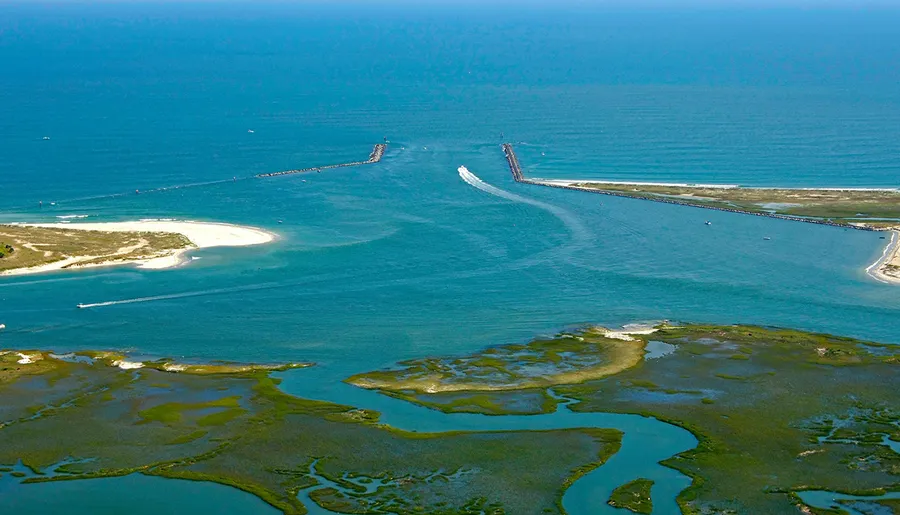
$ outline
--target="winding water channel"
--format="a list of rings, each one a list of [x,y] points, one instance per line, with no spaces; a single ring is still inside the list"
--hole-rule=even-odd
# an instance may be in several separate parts
[[[287,393],[305,398],[337,403],[380,412],[380,421],[401,430],[414,432],[555,430],[582,428],[612,428],[624,432],[621,449],[603,465],[583,476],[571,485],[564,494],[563,505],[568,515],[610,515],[624,512],[605,503],[615,488],[637,478],[652,479],[653,515],[676,515],[681,513],[676,502],[677,494],[690,485],[690,478],[673,469],[663,466],[659,462],[697,446],[697,439],[685,429],[646,416],[606,413],[575,413],[567,407],[573,400],[550,393],[560,401],[557,411],[549,414],[492,416],[475,414],[448,414],[343,383],[344,371],[330,366],[315,367],[274,373],[281,381],[281,389]],[[229,513],[262,514],[276,511],[254,496],[226,486],[203,482],[175,480],[137,474],[122,477],[52,482],[24,485],[20,481],[35,474],[19,463],[13,470],[19,475],[3,474],[0,478],[0,495],[0,504],[0,511],[39,515],[55,513],[67,507],[86,513],[117,513],[126,508],[132,513],[181,513],[187,505],[205,511],[226,506]],[[852,515],[863,515],[852,502],[865,503],[879,513],[881,508],[870,503],[875,500],[900,498],[899,492],[878,496],[853,496],[825,491],[807,491],[797,493],[806,504],[823,509],[841,509]],[[313,491],[328,487],[344,492],[346,488],[318,474],[313,461],[309,471],[319,484],[300,491],[298,496],[312,515],[332,515],[337,513],[318,506],[309,496]],[[376,491],[386,481],[377,479],[364,485],[369,493]]]
[[[493,416],[473,414],[447,414],[352,386],[335,380],[333,370],[326,366],[317,366],[309,369],[284,372],[275,375],[282,380],[281,389],[288,393],[306,398],[345,404],[381,412],[381,422],[402,430],[421,432],[546,430],[580,428],[615,428],[624,433],[621,449],[602,466],[580,478],[566,492],[562,502],[569,515],[600,515],[622,513],[606,504],[613,489],[636,478],[647,478],[655,481],[652,493],[655,515],[672,515],[681,513],[675,500],[678,493],[690,484],[690,478],[675,470],[662,466],[659,462],[696,446],[697,440],[691,433],[679,427],[644,416],[606,413],[574,413],[563,404],[555,413],[540,415],[521,415]],[[314,515],[333,512],[316,508],[310,512]]]

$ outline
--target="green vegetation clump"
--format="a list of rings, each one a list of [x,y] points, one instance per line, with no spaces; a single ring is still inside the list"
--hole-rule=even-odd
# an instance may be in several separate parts
[[[649,515],[652,513],[651,488],[655,481],[643,478],[639,478],[618,487],[613,491],[608,501],[609,505],[617,508],[621,508],[629,510],[635,513]]]
[[[165,424],[176,424],[182,422],[186,414],[197,411],[214,410],[214,412],[203,416],[197,421],[199,426],[213,425],[217,422],[227,422],[245,412],[240,406],[240,396],[232,396],[199,403],[189,403],[173,402],[162,404],[143,410],[138,413],[142,420],[141,423],[158,422]],[[214,408],[224,408],[218,411]],[[222,414],[227,414],[224,418]]]
[[[400,393],[406,391],[422,393],[438,393],[476,391],[502,391],[541,388],[562,384],[576,383],[611,375],[637,365],[643,359],[645,342],[639,339],[610,337],[605,328],[593,327],[579,331],[561,333],[550,339],[537,339],[525,344],[514,344],[497,347],[470,356],[454,358],[430,358],[401,362],[402,369],[369,372],[349,377],[347,382],[360,387]],[[468,403],[483,406],[487,399]],[[485,412],[493,411],[494,407],[488,407]]]
[[[0,258],[4,258],[11,255],[15,252],[15,248],[8,244],[0,243]]]

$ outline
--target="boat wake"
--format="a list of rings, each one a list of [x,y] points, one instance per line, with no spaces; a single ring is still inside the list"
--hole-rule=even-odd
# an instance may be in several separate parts
[[[534,206],[552,214],[561,221],[571,233],[573,240],[566,248],[572,250],[589,245],[591,233],[581,221],[574,214],[567,210],[544,202],[522,196],[503,190],[485,182],[471,172],[464,166],[459,166],[458,172],[461,179],[470,185],[489,194],[515,202]]]
[[[267,282],[222,288],[183,292],[170,294],[116,300],[90,303],[81,303],[76,306],[82,309],[151,302],[189,298],[229,294],[303,286],[311,287],[315,285],[329,285],[339,282],[354,285],[350,290],[355,290],[378,286],[378,284],[363,284],[359,282],[359,278],[351,274],[322,274],[315,276],[311,276],[298,281],[291,281]],[[321,294],[320,290],[299,292],[294,295],[312,295]]]
[[[76,305],[79,308],[95,308],[119,305],[150,302],[215,295],[229,293],[234,293],[258,290],[277,288],[287,286],[283,283],[275,282],[264,283],[242,287],[237,287],[213,289],[189,292],[135,298],[91,303],[84,303]]]

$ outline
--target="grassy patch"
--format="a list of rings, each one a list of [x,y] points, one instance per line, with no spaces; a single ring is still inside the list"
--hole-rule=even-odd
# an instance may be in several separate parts
[[[199,425],[214,425],[218,422],[223,423],[240,415],[244,411],[239,409],[240,405],[240,397],[232,396],[201,403],[188,403],[174,402],[162,404],[140,411],[139,415],[143,422],[159,422],[165,424],[174,424],[182,422],[187,412],[216,408],[231,408],[204,416],[197,421]],[[237,411],[236,415],[223,416],[220,414]],[[200,423],[207,420],[206,424]]]
[[[650,479],[639,478],[618,487],[611,494],[608,504],[614,507],[626,509],[636,513],[650,515],[652,512],[651,486],[655,483]]]

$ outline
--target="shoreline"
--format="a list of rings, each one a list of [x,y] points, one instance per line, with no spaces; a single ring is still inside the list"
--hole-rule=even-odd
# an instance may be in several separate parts
[[[62,270],[84,269],[110,266],[135,265],[140,269],[159,270],[177,267],[192,261],[186,256],[190,250],[217,247],[234,247],[260,245],[274,241],[278,238],[277,234],[259,228],[224,223],[181,220],[142,219],[137,221],[112,222],[64,223],[11,223],[6,225],[58,229],[105,232],[166,233],[179,234],[189,241],[191,245],[178,249],[164,251],[155,256],[136,259],[115,259],[115,255],[110,255],[108,260],[102,262],[79,265],[79,262],[93,259],[97,256],[75,256],[38,266],[14,269],[0,272],[1,277],[37,274]]]
[[[641,199],[708,209],[803,222],[877,232],[889,231],[893,235],[885,248],[881,257],[865,269],[866,274],[881,283],[888,284],[900,285],[900,276],[887,275],[884,271],[885,267],[889,265],[900,267],[900,230],[891,228],[876,228],[854,223],[840,224],[825,220],[773,213],[760,213],[722,207],[684,203],[664,198],[647,198],[641,197]],[[880,191],[892,192],[900,190],[888,188],[879,189],[871,188],[746,188],[734,185],[713,185],[662,183],[615,182],[593,183],[591,184],[608,184],[644,186],[673,186],[689,188],[749,189],[766,190],[771,189],[809,191]],[[639,198],[582,186],[590,182],[584,181],[535,179],[523,179],[521,182],[543,186],[562,188],[587,192],[608,194],[630,198]]]
[[[668,182],[615,181],[595,179],[561,179],[529,178],[528,181],[544,185],[557,185],[573,187],[580,184],[601,184],[647,186],[664,186],[703,189],[703,188],[716,189],[772,190],[820,191],[830,191],[834,192],[847,191],[876,192],[900,192],[900,188],[848,187],[788,187],[766,186],[744,186],[736,184],[679,183]]]
[[[135,370],[144,368],[163,372],[202,375],[238,374],[261,371],[270,372],[278,372],[315,366],[313,362],[293,362],[271,363],[222,361],[215,360],[201,361],[177,361],[173,358],[164,357],[160,358],[143,357],[120,351],[96,350],[78,350],[58,353],[52,350],[20,349],[13,349],[0,348],[0,358],[10,355],[20,358],[15,362],[20,365],[79,363],[99,364],[123,370]]]
[[[551,182],[526,178],[515,179],[520,183],[546,187],[571,190],[631,199],[640,200],[718,211],[770,218],[784,220],[873,232],[888,231],[892,229],[868,226],[862,223],[844,222],[836,222],[830,219],[783,214],[775,212],[752,211],[740,208],[696,203],[689,202],[690,199],[697,199],[701,197],[670,197],[658,195],[633,195],[628,192],[607,190],[582,186],[582,184],[614,184],[612,183],[601,183],[575,182],[570,184],[564,181]],[[738,187],[734,188],[720,188],[723,189],[742,189]],[[704,187],[695,185],[693,187],[700,189]],[[824,191],[822,188],[813,191]]]
[[[880,258],[866,268],[866,273],[871,277],[879,282],[891,284],[900,284],[900,277],[891,276],[884,272],[884,268],[889,265],[900,266],[900,230],[891,230],[892,235],[891,239],[886,246]]]

